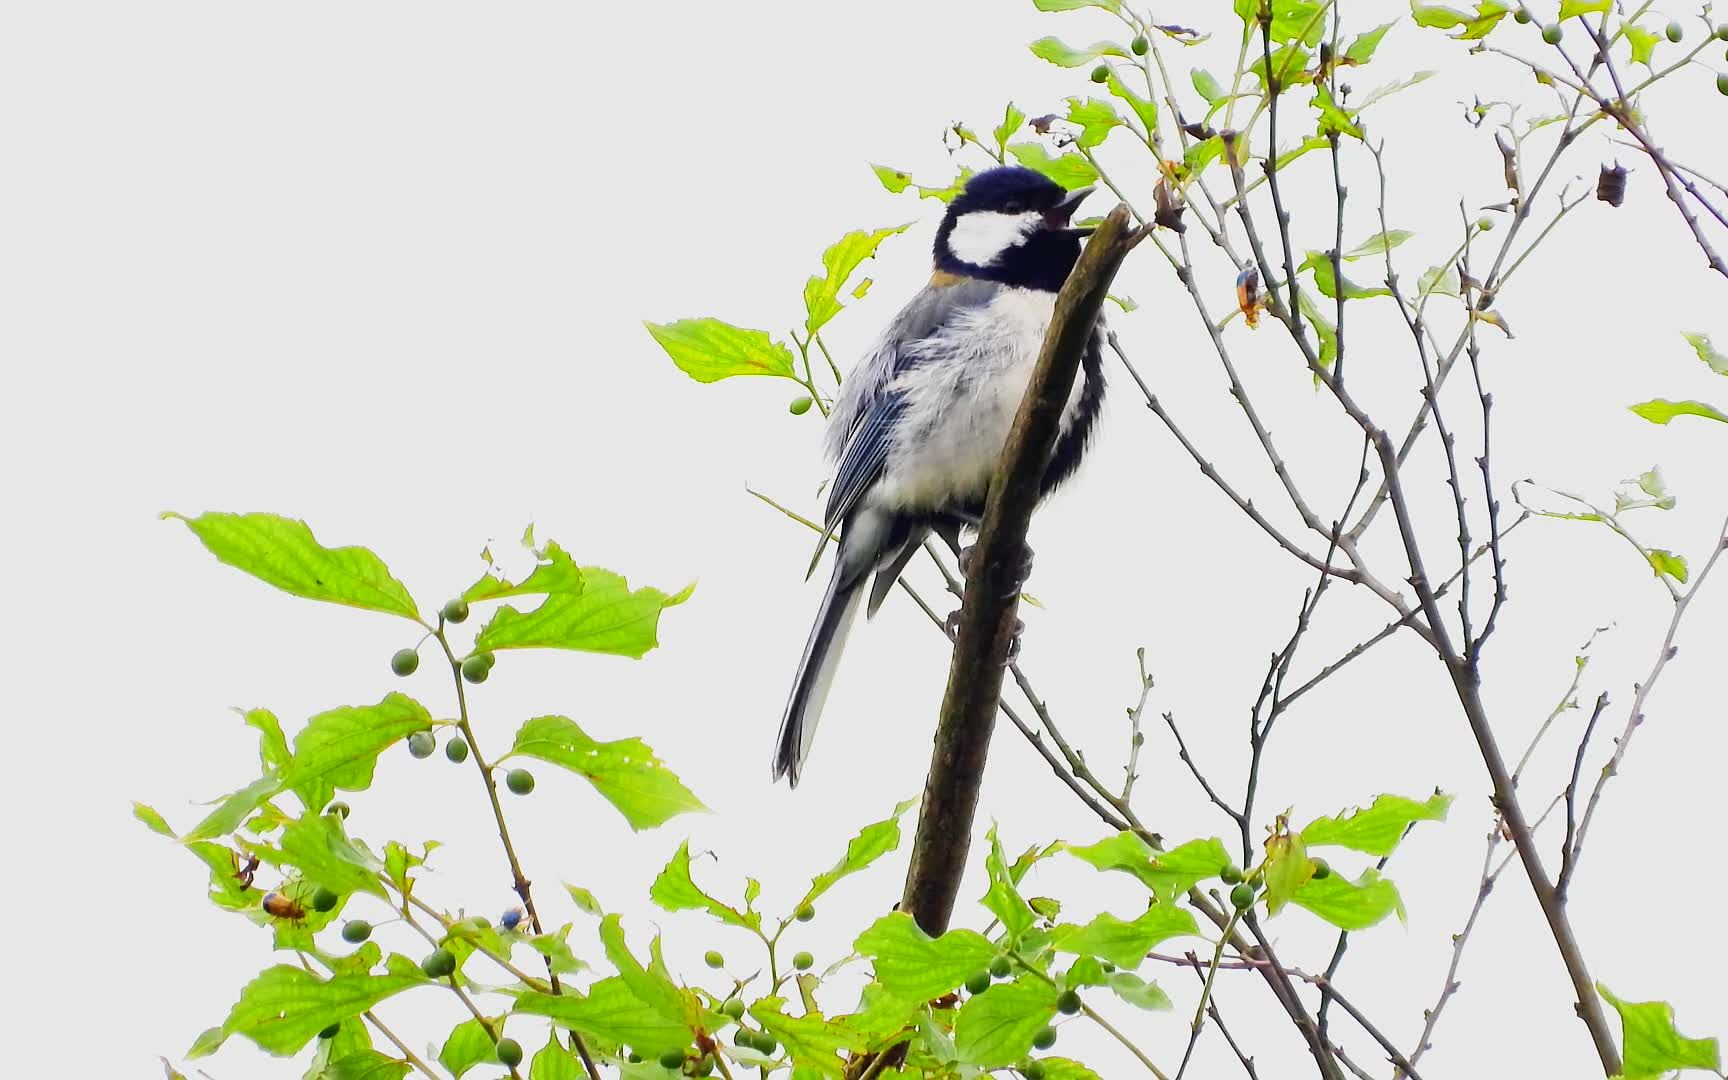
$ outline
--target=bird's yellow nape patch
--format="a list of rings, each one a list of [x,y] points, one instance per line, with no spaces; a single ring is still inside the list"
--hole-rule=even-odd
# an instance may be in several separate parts
[[[972,279],[967,275],[958,274],[943,270],[936,270],[932,275],[929,282],[930,287],[939,289],[948,288]]]

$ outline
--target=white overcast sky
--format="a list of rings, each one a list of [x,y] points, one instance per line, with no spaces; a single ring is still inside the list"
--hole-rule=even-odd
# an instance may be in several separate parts
[[[202,867],[127,818],[134,797],[187,826],[206,801],[254,778],[256,743],[229,707],[268,705],[288,722],[402,687],[446,713],[450,690],[429,665],[405,686],[387,674],[388,656],[415,636],[392,619],[285,598],[212,560],[159,510],[264,509],[306,518],[326,542],[370,544],[431,610],[532,523],[580,557],[668,589],[699,583],[649,659],[508,655],[474,698],[485,748],[495,753],[527,715],[566,712],[600,738],[643,736],[715,810],[637,837],[583,784],[542,769],[536,794],[507,804],[529,873],[557,922],[571,917],[558,882],[588,885],[642,942],[655,924],[692,979],[711,945],[750,965],[746,940],[649,906],[646,886],[682,838],[718,855],[698,876],[727,897],[753,872],[778,911],[841,852],[852,829],[919,791],[947,660],[939,637],[899,598],[854,637],[801,790],[768,786],[769,744],[819,589],[802,578],[810,537],[745,494],[749,483],[807,511],[817,506],[819,418],[787,416],[791,384],[752,379],[702,387],[672,368],[640,322],[708,314],[777,331],[801,319],[799,287],[845,230],[916,221],[869,269],[875,289],[829,338],[847,364],[923,278],[938,205],[884,193],[867,161],[946,181],[943,123],[993,124],[1010,97],[1034,116],[1091,87],[1025,52],[1044,33],[1084,43],[1114,32],[1100,14],[1039,15],[1027,1],[667,3],[39,4],[12,10],[0,39],[0,314],[9,657],[6,910],[17,1074],[148,1075],[223,1017],[241,984],[273,961],[261,932],[202,903]],[[1113,396],[1090,470],[1039,518],[1025,666],[1100,773],[1118,774],[1139,646],[1158,680],[1151,708],[1173,711],[1211,775],[1237,793],[1247,706],[1308,582],[1201,478],[1112,365]],[[1485,334],[1485,369],[1498,403],[1497,472],[1596,495],[1661,461],[1680,507],[1636,520],[1649,542],[1701,560],[1727,507],[1723,431],[1703,422],[1654,428],[1624,411],[1644,397],[1728,397],[1678,337],[1683,329],[1728,334],[1721,290],[1637,153],[1585,140],[1563,177],[1617,155],[1635,170],[1623,209],[1588,201],[1525,267],[1501,301],[1518,338]],[[1259,807],[1305,819],[1388,792],[1457,794],[1450,821],[1418,829],[1391,865],[1410,916],[1357,936],[1339,983],[1409,1049],[1469,906],[1489,817],[1483,768],[1436,663],[1404,636],[1307,699],[1276,735]],[[1689,919],[1728,885],[1712,847],[1723,807],[1722,643],[1728,640],[1728,581],[1701,599],[1593,835],[1572,910],[1593,973],[1629,999],[1671,999],[1688,1034],[1728,1033],[1720,981],[1728,943]],[[1488,700],[1512,754],[1565,689],[1577,646],[1606,624],[1580,694],[1611,693],[1601,750],[1655,655],[1669,603],[1632,552],[1601,528],[1534,521],[1509,540],[1513,596],[1487,666]],[[1390,34],[1366,86],[1425,67],[1445,74],[1376,108],[1371,132],[1386,139],[1392,225],[1419,231],[1400,261],[1410,279],[1453,247],[1460,199],[1473,209],[1504,197],[1489,133],[1466,128],[1460,102],[1507,95],[1546,111],[1529,80],[1404,23]],[[1514,868],[1489,903],[1425,1071],[1428,1076],[1588,1076],[1597,1068],[1531,895]],[[494,914],[509,902],[508,881],[473,772],[392,752],[355,803],[354,829],[367,840],[446,841],[423,891],[434,903]],[[1184,293],[1149,249],[1122,273],[1141,310],[1115,322],[1150,381],[1225,472],[1288,519]],[[1228,341],[1321,513],[1336,513],[1357,446],[1332,402],[1313,392],[1276,328],[1236,324]],[[1001,730],[982,801],[1010,848],[1104,834],[1016,735]],[[1416,405],[1407,334],[1385,300],[1352,307],[1351,365],[1379,413],[1395,424]],[[1160,723],[1148,729],[1140,813],[1172,839],[1229,834],[1186,776]],[[1718,133],[1728,110],[1701,70],[1650,104],[1656,133],[1706,171],[1728,172]],[[1252,975],[1224,973],[1218,1001],[1271,1077],[1307,1071],[1299,1040]],[[898,896],[904,852],[837,892],[799,937],[826,964]],[[1079,914],[1134,911],[1135,889],[1055,858],[1029,884]],[[1382,605],[1338,589],[1296,668],[1303,675],[1385,621]],[[1136,1040],[1173,1069],[1198,984],[1172,967],[1150,971],[1179,1002],[1173,1014],[1119,1013]],[[1331,243],[1330,187],[1317,154],[1290,183],[1302,246]],[[380,1010],[421,1049],[457,1019],[456,1003],[424,990]],[[1297,910],[1268,923],[1289,963],[1322,969],[1332,935]],[[1583,713],[1568,713],[1526,785],[1537,810],[1563,780]],[[239,1039],[202,1066],[217,1080],[299,1075]],[[1415,459],[1433,559],[1450,558],[1435,456]],[[1060,1045],[1111,1077],[1133,1074],[1126,1056],[1076,1025]],[[1347,244],[1370,234],[1371,173],[1357,151]],[[1364,28],[1407,11],[1392,0],[1350,0],[1345,17]],[[1227,1076],[1237,1066],[1209,1033],[1194,1075]],[[1162,18],[1223,27],[1222,4],[1161,8]],[[1233,39],[1170,61],[1229,69]],[[1334,1030],[1361,1062],[1378,1061],[1370,1042],[1341,1017]],[[1215,312],[1228,310],[1229,273],[1202,282]],[[1382,540],[1370,552],[1393,581],[1398,555]]]

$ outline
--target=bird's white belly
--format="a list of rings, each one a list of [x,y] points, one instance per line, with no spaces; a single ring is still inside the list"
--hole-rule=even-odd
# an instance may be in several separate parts
[[[920,362],[894,380],[889,389],[904,394],[904,410],[892,440],[881,481],[871,495],[871,502],[894,509],[931,509],[957,502],[981,502],[1036,363],[1054,306],[1055,294],[1012,287],[978,310],[960,318],[933,337],[915,344],[912,351]],[[1063,412],[1063,429],[1072,421],[1083,386],[1078,377]]]

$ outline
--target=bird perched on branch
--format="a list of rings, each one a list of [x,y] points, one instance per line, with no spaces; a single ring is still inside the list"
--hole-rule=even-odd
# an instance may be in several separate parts
[[[1085,229],[1071,226],[1072,215],[1091,188],[1069,191],[1031,169],[1009,166],[978,173],[949,205],[935,238],[932,280],[892,320],[869,355],[845,379],[829,420],[827,449],[839,465],[827,501],[823,544],[838,529],[842,536],[832,572],[792,686],[773,759],[773,775],[797,785],[847,632],[861,605],[873,616],[911,557],[933,531],[959,554],[959,532],[979,525],[991,477],[1039,356],[1058,292],[1079,257]],[[1095,329],[1061,420],[1061,428],[1041,485],[1045,495],[1074,473],[1086,448],[1102,398],[1102,328]]]

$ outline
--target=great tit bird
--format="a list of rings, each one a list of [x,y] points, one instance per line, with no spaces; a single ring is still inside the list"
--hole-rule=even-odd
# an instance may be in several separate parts
[[[1069,191],[1031,169],[1008,165],[975,174],[949,205],[935,238],[932,280],[895,317],[866,358],[846,377],[828,421],[827,450],[839,465],[826,502],[825,537],[840,529],[839,550],[787,702],[772,764],[773,776],[797,785],[849,626],[863,604],[873,616],[906,565],[932,531],[958,553],[960,530],[978,526],[988,485],[1038,358],[1058,291],[1078,259],[1085,230],[1069,223],[1090,188]],[[1047,494],[1075,472],[1091,436],[1104,391],[1101,322],[1094,330],[1064,413],[1040,494]]]

